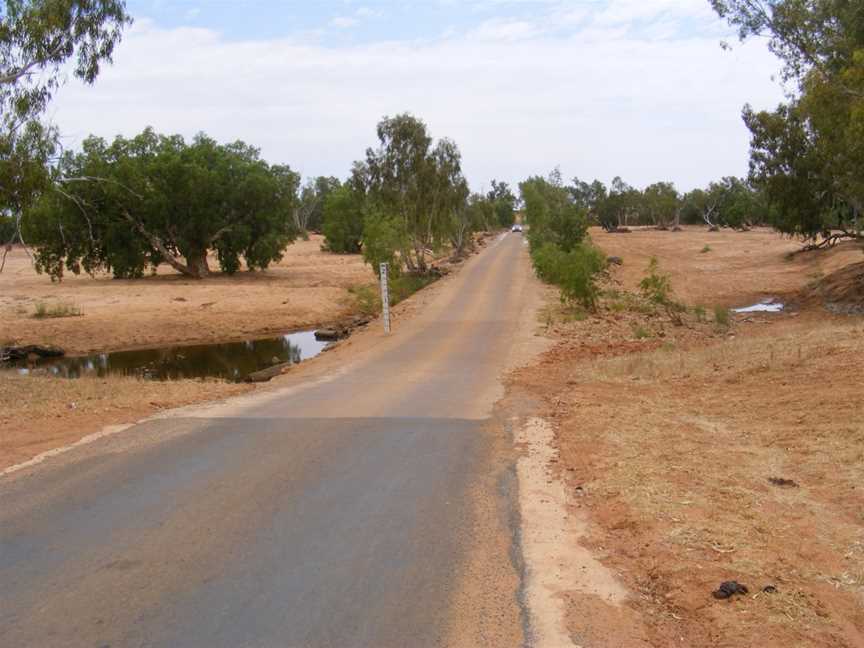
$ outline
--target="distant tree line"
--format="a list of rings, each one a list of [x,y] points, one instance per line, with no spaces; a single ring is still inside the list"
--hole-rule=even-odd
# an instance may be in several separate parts
[[[673,229],[684,224],[705,224],[713,231],[723,227],[745,230],[756,225],[775,224],[776,212],[772,208],[765,193],[747,180],[728,176],[705,187],[681,194],[671,182],[656,182],[640,190],[616,177],[609,187],[597,179],[589,183],[576,178],[566,187],[575,206],[584,209],[590,221],[599,225],[608,231],[615,231],[630,226],[652,226],[662,229]]]
[[[301,186],[300,175],[286,165],[271,165],[261,159],[258,150],[244,143],[221,144],[201,133],[188,142],[181,135],[163,136],[149,128],[133,138],[117,137],[111,143],[95,136],[84,140],[80,151],[65,151],[47,170],[47,177],[22,209],[23,219],[0,217],[0,235],[11,238],[17,233],[35,249],[36,269],[58,280],[66,273],[107,271],[119,278],[137,278],[163,262],[193,279],[208,276],[213,256],[224,273],[235,273],[243,262],[249,270],[262,269],[281,258],[287,244],[313,230],[325,234],[324,249],[336,253],[361,253],[376,270],[381,262],[390,262],[393,273],[429,274],[431,256],[449,247],[454,255],[463,255],[473,244],[474,232],[508,226],[514,222],[516,198],[505,183],[494,182],[488,194],[471,193],[461,170],[461,155],[455,143],[445,138],[434,143],[422,121],[407,114],[383,119],[378,126],[379,147],[367,151],[365,159],[354,164],[351,175],[344,182],[334,177],[314,177]]]
[[[564,182],[560,170],[556,168],[547,177],[533,176],[519,184],[525,220],[529,226],[527,233],[533,265],[540,278],[559,287],[563,302],[591,310],[596,308],[599,291],[596,278],[606,267],[606,259],[591,242],[588,230],[591,225],[600,225],[607,231],[621,231],[630,226],[650,226],[666,230],[679,228],[683,224],[702,224],[714,230],[724,227],[746,230],[755,224],[771,223],[775,213],[767,201],[764,193],[745,180],[729,177],[683,194],[670,182],[654,183],[641,190],[633,187],[617,176],[608,187],[598,179],[590,183],[575,178],[569,183]]]

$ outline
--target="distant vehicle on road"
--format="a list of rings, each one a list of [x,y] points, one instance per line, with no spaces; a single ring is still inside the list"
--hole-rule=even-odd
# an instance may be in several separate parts
[[[516,232],[521,233],[523,232],[523,228],[521,224],[514,224],[511,229],[512,232]]]

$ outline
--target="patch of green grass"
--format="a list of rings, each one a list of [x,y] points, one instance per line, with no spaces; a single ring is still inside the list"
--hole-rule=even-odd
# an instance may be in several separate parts
[[[652,336],[651,332],[643,326],[637,326],[633,331],[635,339],[644,339],[651,338]]]
[[[555,305],[550,305],[542,308],[538,314],[538,321],[545,325],[546,330],[555,325],[584,321],[589,317],[590,312],[580,305],[561,302]]]
[[[76,317],[83,316],[83,311],[79,306],[69,303],[61,303],[49,304],[45,302],[36,302],[33,317],[37,319],[55,318]]]
[[[396,277],[391,277],[389,281],[389,297],[390,305],[394,306],[419,290],[434,282],[437,278],[433,276],[410,275],[406,274]],[[381,305],[380,290],[377,284],[359,284],[347,288],[349,294],[353,296],[357,308],[363,315],[371,317],[379,315],[381,311]]]
[[[588,316],[587,310],[579,305],[566,305],[561,310],[563,322],[573,322],[584,321]]]
[[[714,321],[717,326],[724,329],[729,327],[731,322],[731,315],[729,309],[718,305],[714,309]]]
[[[696,305],[693,309],[693,313],[696,318],[698,322],[705,322],[707,319],[707,313],[705,307],[701,305]]]
[[[613,312],[631,312],[643,314],[652,314],[656,312],[655,304],[633,293],[624,291],[611,290],[603,294],[612,300],[604,302],[607,308]]]
[[[350,287],[346,290],[353,296],[357,308],[362,315],[369,317],[374,317],[381,311],[381,301],[377,287],[373,284],[359,284]]]
[[[711,251],[711,246],[706,244],[701,250],[701,253],[707,253]]]
[[[429,285],[435,281],[437,277],[431,276],[404,274],[398,277],[390,279],[389,291],[390,305],[393,306],[406,299],[416,292]]]

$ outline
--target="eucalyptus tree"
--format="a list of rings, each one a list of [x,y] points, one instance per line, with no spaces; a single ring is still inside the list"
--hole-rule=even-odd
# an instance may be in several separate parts
[[[336,177],[319,176],[307,180],[300,191],[299,198],[293,216],[295,227],[304,234],[310,231],[318,231],[322,229],[324,218],[324,206],[329,195],[342,185]]]
[[[732,176],[727,176],[718,181],[713,181],[705,188],[694,189],[683,196],[681,204],[681,212],[687,222],[691,224],[701,222],[709,226],[711,231],[717,231],[722,227],[745,230],[756,224],[773,224],[771,214],[764,193],[748,180]]]
[[[468,198],[466,208],[472,231],[488,231],[499,225],[495,201],[490,198],[489,194],[472,193]]]
[[[20,235],[20,219],[23,209],[48,182],[48,161],[55,154],[58,141],[58,131],[42,122],[42,116],[60,85],[70,75],[88,84],[94,83],[104,62],[109,62],[124,29],[131,21],[122,0],[0,0],[0,211],[13,215],[16,221],[15,238]]]
[[[574,204],[588,211],[592,217],[598,218],[597,211],[601,203],[607,199],[608,195],[608,191],[604,183],[596,179],[590,183],[581,180],[577,177],[574,177],[569,188]]]
[[[493,179],[491,183],[492,188],[487,195],[488,199],[492,202],[496,220],[496,225],[503,228],[507,228],[513,225],[515,221],[515,217],[516,197],[507,183],[498,181]]]
[[[713,182],[707,189],[697,188],[690,191],[683,198],[684,205],[683,210],[687,215],[687,222],[702,222],[707,225],[711,231],[718,231],[720,227],[714,223],[718,221],[719,212],[725,192],[715,190],[718,186]]]
[[[673,222],[677,227],[680,210],[680,197],[672,182],[657,182],[647,187],[642,194],[642,203],[652,224],[661,229],[668,229]]]
[[[529,225],[528,238],[532,252],[547,244],[552,244],[565,253],[570,253],[587,235],[587,210],[573,202],[569,189],[560,184],[560,174],[553,173],[547,178],[537,176],[529,178],[519,185],[525,209],[525,214]]]
[[[607,193],[605,186],[596,181],[591,185],[594,198],[593,214],[601,226],[608,231],[613,231],[626,227],[631,224],[631,219],[639,213],[642,201],[642,193],[624,181],[617,175],[613,180]]]
[[[130,139],[118,136],[111,144],[100,138],[88,137],[79,153],[68,152],[59,160],[59,188],[45,193],[28,215],[26,230],[36,248],[37,270],[47,272],[54,279],[61,278],[66,270],[76,273],[106,270],[118,277],[140,277],[146,269],[164,262],[189,277],[202,278],[209,273],[208,255],[215,255],[223,272],[234,273],[240,268],[241,256],[249,270],[263,268],[279,258],[297,233],[292,222],[299,176],[285,166],[271,166],[259,158],[258,150],[241,142],[222,145],[200,133],[188,145],[181,136],[162,136],[149,129]]]
[[[861,3],[847,0],[711,0],[714,10],[736,27],[742,40],[756,36],[767,36],[771,50],[784,62],[784,80],[798,82],[798,93],[773,111],[756,112],[745,106],[744,116],[751,133],[751,178],[764,192],[776,209],[772,216],[779,231],[811,239],[861,235],[861,215],[864,210],[864,150],[861,145],[864,123],[864,13]]]
[[[351,182],[346,182],[328,193],[324,200],[322,232],[325,236],[324,250],[339,254],[355,254],[360,253],[362,247],[363,233],[363,223],[365,211],[365,195],[359,191]]]
[[[388,240],[398,246],[399,258],[409,272],[423,274],[429,271],[428,258],[430,253],[449,241],[458,214],[462,213],[468,196],[467,184],[461,172],[461,154],[455,143],[445,138],[434,144],[423,121],[409,114],[402,114],[391,118],[386,116],[377,126],[379,148],[367,150],[366,161],[369,183],[369,198],[374,207],[373,220],[387,219],[391,222],[385,227],[376,221],[371,229],[365,227],[364,242],[375,232],[386,232]]]

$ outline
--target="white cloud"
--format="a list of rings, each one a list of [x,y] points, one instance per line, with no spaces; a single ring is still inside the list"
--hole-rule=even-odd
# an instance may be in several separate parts
[[[650,20],[672,14],[679,19],[686,17],[714,20],[716,16],[711,9],[707,1],[697,0],[609,0],[605,7],[599,10],[596,15],[597,23],[614,24],[627,23],[637,20]]]
[[[762,44],[754,43],[724,53],[713,36],[653,40],[629,37],[627,27],[610,20],[566,37],[544,35],[536,28],[502,20],[470,33],[422,43],[393,42],[335,48],[293,40],[229,41],[208,29],[161,29],[147,21],[138,21],[115,53],[115,65],[106,68],[93,88],[72,84],[63,90],[56,105],[55,119],[65,134],[77,140],[92,132],[109,138],[118,133],[134,134],[150,124],[160,131],[190,135],[202,130],[223,141],[241,139],[259,147],[268,161],[288,163],[306,174],[347,175],[351,165],[374,141],[375,124],[383,115],[409,111],[425,119],[433,135],[453,137],[462,149],[466,173],[476,189],[494,177],[513,182],[560,164],[564,175],[608,180],[618,174],[637,186],[668,178],[686,189],[726,174],[745,174],[748,137],[739,115],[744,102],[770,107],[782,98],[780,89],[770,80],[778,65]],[[653,6],[674,6],[674,0],[650,0]]]
[[[364,7],[357,8],[355,15],[360,18],[369,18],[381,16],[382,12],[378,10],[374,10],[368,7]]]
[[[495,18],[485,21],[477,28],[469,33],[469,37],[475,39],[485,41],[512,41],[528,39],[539,35],[543,31],[531,21],[511,20]]]
[[[337,16],[330,21],[330,25],[334,27],[341,28],[348,28],[353,26],[357,23],[357,19],[349,16]]]

